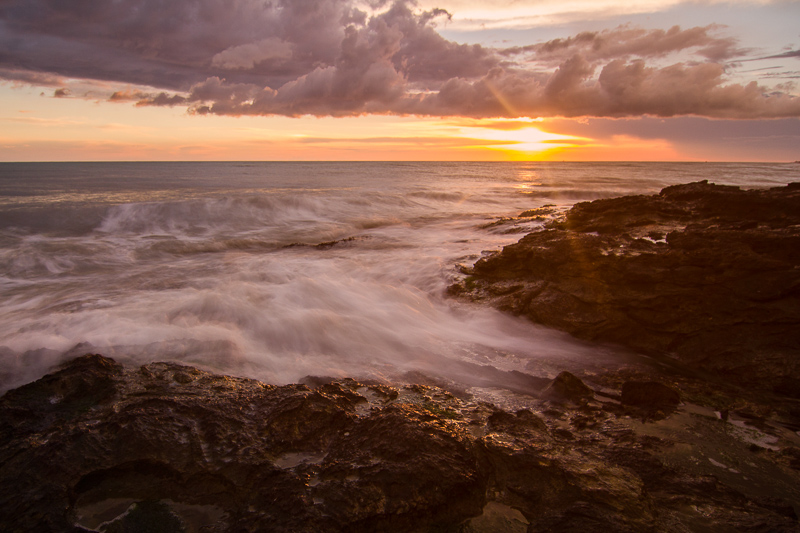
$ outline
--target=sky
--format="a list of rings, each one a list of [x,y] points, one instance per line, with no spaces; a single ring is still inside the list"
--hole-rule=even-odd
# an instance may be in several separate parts
[[[0,161],[187,160],[369,160],[764,161],[797,161],[800,155],[800,1],[776,0],[493,0],[395,1],[365,0],[0,0]]]

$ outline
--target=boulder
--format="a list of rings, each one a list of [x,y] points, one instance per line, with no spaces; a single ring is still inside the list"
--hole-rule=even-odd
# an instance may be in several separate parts
[[[594,395],[592,389],[587,386],[578,378],[569,372],[563,370],[541,393],[542,398],[560,401],[567,400],[576,403],[592,399]]]

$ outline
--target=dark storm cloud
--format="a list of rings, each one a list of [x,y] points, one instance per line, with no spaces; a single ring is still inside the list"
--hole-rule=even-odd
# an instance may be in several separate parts
[[[5,53],[0,53],[0,61],[32,70],[58,72],[64,75],[150,85],[165,89],[182,90],[226,69],[224,61],[213,66],[214,57],[221,54],[235,55],[237,48],[271,38],[292,47],[292,62],[279,65],[267,51],[265,58],[255,58],[255,67],[239,74],[235,81],[253,79],[264,85],[279,85],[312,69],[317,62],[329,62],[335,59],[343,30],[339,22],[349,9],[343,1],[266,2],[251,0],[122,0],[113,2],[104,0],[6,0],[0,6],[0,44]]]
[[[5,80],[17,84],[22,84],[51,87],[64,85],[65,81],[63,77],[44,72],[38,72],[20,69],[0,68],[0,80]]]
[[[381,12],[368,14],[346,0],[91,0],[0,0],[0,79],[62,88],[57,80],[68,78],[109,82],[120,86],[109,99],[153,106],[187,106],[194,114],[347,116],[372,113],[488,117],[531,116],[575,116],[696,115],[733,118],[800,117],[800,99],[756,86],[729,83],[723,62],[744,54],[734,39],[718,35],[720,27],[672,28],[664,31],[622,27],[602,32],[590,32],[534,45],[500,50],[446,41],[435,29],[451,16],[441,8],[421,13],[411,2],[372,2]],[[665,65],[668,56],[683,54],[684,61]]]

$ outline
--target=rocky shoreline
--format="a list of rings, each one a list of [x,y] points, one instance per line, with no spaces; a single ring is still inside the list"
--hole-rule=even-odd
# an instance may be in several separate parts
[[[594,342],[611,343],[654,357],[654,364],[576,376],[564,371],[554,379],[488,368],[486,390],[497,390],[502,401],[491,401],[460,385],[417,374],[395,384],[311,377],[296,385],[276,386],[170,363],[152,363],[134,369],[94,353],[75,358],[41,379],[8,392],[0,399],[0,527],[3,531],[326,532],[635,532],[800,531],[800,381],[798,371],[800,328],[800,185],[752,192],[700,182],[668,188],[654,196],[630,197],[577,204],[565,217],[474,264],[448,292],[455,297],[486,303]],[[520,218],[539,217],[535,209]]]
[[[473,301],[480,301],[587,340],[612,343],[666,360],[670,359],[704,375],[722,377],[726,382],[787,397],[800,398],[800,183],[766,190],[742,190],[737,187],[713,185],[705,181],[669,187],[652,196],[631,196],[577,204],[560,220],[483,259],[464,272],[468,277],[450,287],[450,294]]]
[[[677,391],[663,384],[626,381],[616,399],[596,392],[572,374],[563,373],[525,401],[531,406],[513,412],[432,386],[417,385],[391,386],[344,380],[309,379],[307,385],[272,386],[253,380],[217,375],[186,366],[161,362],[130,369],[100,355],[85,355],[33,383],[8,392],[0,401],[0,523],[5,531],[324,531],[564,532],[569,531],[799,531],[796,509],[800,499],[800,452],[796,438],[762,421],[760,430],[732,413],[724,421],[709,410],[681,405]]]

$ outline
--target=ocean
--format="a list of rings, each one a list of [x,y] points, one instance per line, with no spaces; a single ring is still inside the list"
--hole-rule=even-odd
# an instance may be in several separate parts
[[[779,186],[800,180],[800,165],[724,163],[235,163],[0,163],[0,392],[38,378],[70,356],[99,352],[131,366],[156,361],[174,361],[221,373],[256,378],[273,384],[293,383],[307,375],[402,381],[410,374],[452,379],[469,385],[483,369],[517,370],[548,378],[565,369],[587,372],[610,365],[629,364],[631,355],[609,346],[595,346],[482,306],[448,299],[445,288],[459,276],[459,265],[469,266],[482,256],[542,226],[547,220],[518,216],[521,212],[547,205],[560,214],[576,202],[633,194],[652,194],[669,185],[700,180],[749,188]]]

